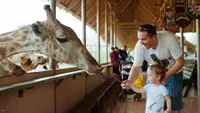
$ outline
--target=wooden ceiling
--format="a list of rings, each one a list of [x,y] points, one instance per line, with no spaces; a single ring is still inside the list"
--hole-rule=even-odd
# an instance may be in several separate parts
[[[135,28],[136,30],[138,26],[139,25],[145,23],[153,23],[153,20],[158,13],[159,10],[164,0],[107,0],[109,7],[109,9],[110,13],[108,15],[114,14],[115,18],[116,22],[117,21],[124,32],[125,33],[129,34],[133,32]],[[57,0],[57,4],[66,10],[71,12],[75,16],[79,18],[81,18],[81,0]],[[94,28],[96,28],[96,0],[86,0],[86,20],[87,24]],[[105,18],[104,20],[105,13],[104,8],[105,10],[105,0],[100,0],[100,29],[102,36],[104,33],[104,26]]]
[[[105,1],[107,1],[108,5],[108,29],[112,28],[111,27],[111,23],[110,18],[112,14],[116,22],[118,27],[118,31],[117,32],[121,34],[119,35],[118,33],[118,40],[120,40],[121,41],[123,45],[127,45],[132,48],[132,47],[135,43],[137,40],[136,32],[138,28],[139,25],[144,24],[153,24],[158,21],[159,18],[162,12],[160,10],[163,5],[163,3],[166,3],[166,6],[171,6],[173,0],[100,0],[100,32],[101,36],[104,36],[105,16]],[[57,4],[58,7],[63,8],[67,11],[71,12],[72,14],[80,19],[81,19],[81,0],[56,0]],[[86,0],[86,23],[94,29],[96,29],[96,0]],[[186,31],[195,31],[195,22],[193,22],[190,26],[186,28]]]
[[[147,23],[153,24],[153,20],[158,14],[161,6],[164,1],[165,0],[107,0],[109,7],[110,11],[109,16],[114,13],[115,19],[119,24],[121,28],[122,27],[123,32],[127,34],[128,35],[132,33],[133,33],[134,30],[138,28],[138,26],[142,24]],[[81,0],[57,0],[57,4],[66,10],[71,12],[75,16],[79,18],[81,18]],[[86,0],[86,20],[87,24],[91,26],[92,28],[96,28],[96,0]],[[100,31],[102,35],[104,34],[105,10],[105,0],[100,0]],[[167,2],[168,5],[171,3]]]

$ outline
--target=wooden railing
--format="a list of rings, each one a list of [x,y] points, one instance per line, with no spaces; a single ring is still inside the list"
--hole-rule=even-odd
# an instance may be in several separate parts
[[[54,75],[50,72],[38,73],[30,74],[26,76],[10,78],[5,78],[6,81],[0,80],[3,83],[0,83],[2,85],[0,88],[0,110],[1,110],[7,113],[14,113],[12,112],[19,113],[55,113],[65,113],[67,112],[75,106],[88,95],[97,88],[101,86],[101,85],[106,81],[98,76],[92,75],[87,75],[86,71],[75,69],[69,69],[68,72],[62,73],[57,71],[58,74]],[[107,68],[105,73],[112,73],[112,69],[110,64],[106,64],[108,65],[103,65],[103,67]]]

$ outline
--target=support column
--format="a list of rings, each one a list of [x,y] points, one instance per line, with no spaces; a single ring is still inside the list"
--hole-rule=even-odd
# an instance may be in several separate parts
[[[105,0],[105,30],[104,37],[105,35],[105,40],[106,44],[105,42],[106,46],[105,44],[106,50],[106,62],[108,62],[108,7],[107,0]]]
[[[180,27],[180,31],[181,35],[180,40],[180,45],[182,48],[183,53],[184,51],[184,36],[183,35],[184,29]]]
[[[56,18],[56,0],[50,0],[50,6],[53,13]],[[53,69],[54,76],[56,73],[56,60],[55,59],[51,59],[50,57],[50,68]]]
[[[115,42],[117,47],[119,47],[118,44],[118,22],[116,20],[115,27],[115,41],[117,42]]]
[[[111,8],[109,14],[110,12],[110,44],[112,48],[113,46],[113,37],[112,30],[113,32],[113,28],[112,24],[113,26],[112,21],[112,10]]]
[[[57,97],[56,92],[56,80],[54,80],[54,91],[53,89],[54,97],[54,113],[57,113],[57,107],[56,102],[57,100],[56,95]],[[51,59],[51,57],[49,61],[50,61],[50,67],[53,71],[54,76],[56,73],[56,67],[57,61],[55,59]],[[53,13],[56,18],[56,0],[50,0],[50,6]]]
[[[96,17],[96,29],[97,33],[98,45],[98,52],[97,56],[98,58],[97,59],[100,64],[100,26],[99,28],[100,22],[100,12],[99,14],[100,8],[99,10],[100,5],[99,1],[101,0],[96,0],[97,4],[97,10],[96,14],[97,12]]]
[[[200,38],[199,40],[200,36],[199,34],[200,32],[199,25],[200,27],[199,21],[200,20],[196,19],[196,26],[197,40],[198,44],[197,42],[197,79],[198,83],[197,81],[198,86],[197,95],[198,100],[198,104],[200,104]]]
[[[56,0],[50,0],[50,6],[52,11],[55,16],[56,16]]]
[[[82,27],[82,41],[83,45],[87,46],[86,45],[86,0],[81,0],[81,13]]]
[[[115,35],[116,31],[116,22],[114,14],[113,17],[113,34],[114,42],[114,46],[117,47],[116,42],[116,33]]]

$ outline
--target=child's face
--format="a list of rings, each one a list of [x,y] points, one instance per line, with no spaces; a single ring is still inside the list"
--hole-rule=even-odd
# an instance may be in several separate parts
[[[149,69],[148,68],[147,73],[150,78],[150,83],[158,83],[160,78],[160,77],[157,76],[156,73]]]

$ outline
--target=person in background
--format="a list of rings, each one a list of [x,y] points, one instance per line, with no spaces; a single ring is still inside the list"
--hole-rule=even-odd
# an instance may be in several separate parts
[[[124,48],[121,50],[119,50],[120,59],[120,63],[122,63],[126,62],[126,58],[128,57],[127,48],[125,45]]]
[[[117,48],[111,47],[110,57],[112,65],[113,65],[113,73],[117,74],[121,73],[119,71],[119,54],[116,49]]]

